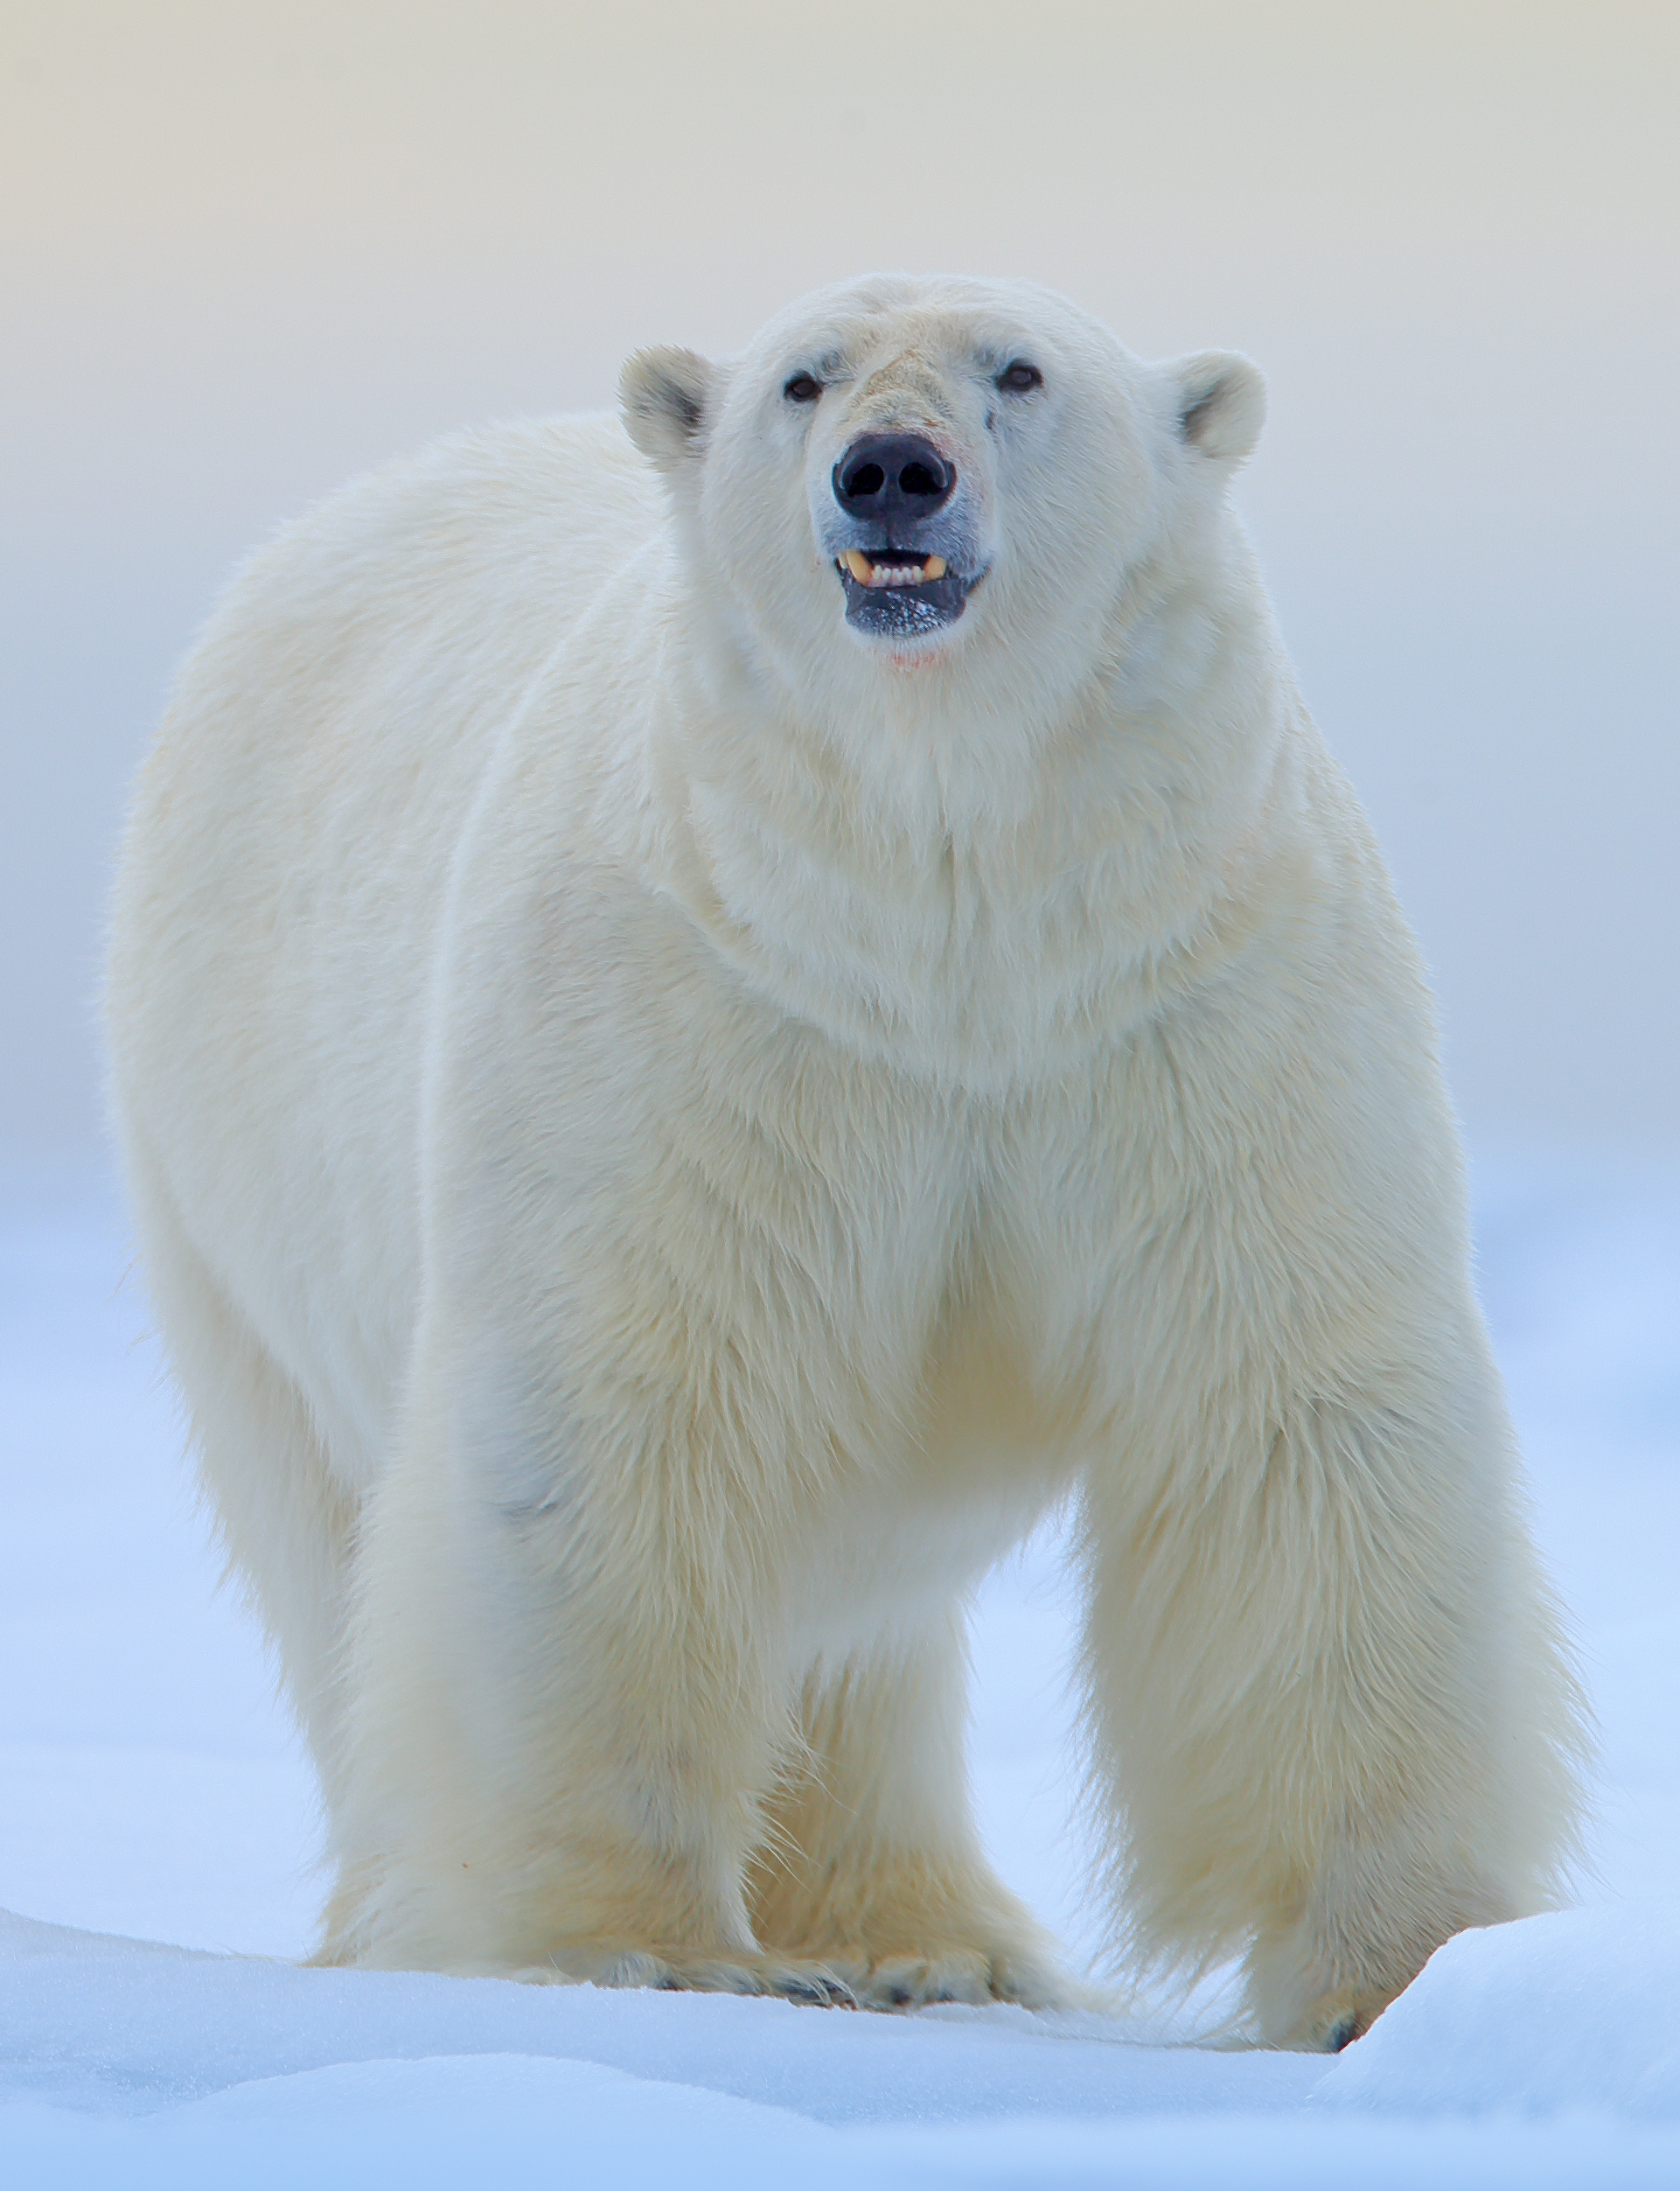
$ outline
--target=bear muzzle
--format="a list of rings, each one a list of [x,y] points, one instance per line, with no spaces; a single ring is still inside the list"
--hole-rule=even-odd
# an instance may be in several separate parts
[[[839,549],[834,559],[844,586],[847,623],[872,635],[896,638],[929,634],[959,618],[979,573],[966,577],[952,570],[952,558],[935,537],[958,485],[958,467],[925,436],[877,431],[861,435],[847,448],[830,474],[833,499],[857,536],[856,543]]]

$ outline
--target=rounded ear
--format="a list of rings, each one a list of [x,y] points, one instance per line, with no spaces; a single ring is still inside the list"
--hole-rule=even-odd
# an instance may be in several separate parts
[[[1165,368],[1175,394],[1177,429],[1182,439],[1212,460],[1234,467],[1248,457],[1258,440],[1266,416],[1266,382],[1258,367],[1246,357],[1235,352],[1203,352],[1170,362]]]
[[[662,471],[674,476],[702,452],[714,408],[719,376],[714,364],[689,349],[659,345],[637,352],[626,362],[620,375],[619,397],[625,427],[633,443]]]

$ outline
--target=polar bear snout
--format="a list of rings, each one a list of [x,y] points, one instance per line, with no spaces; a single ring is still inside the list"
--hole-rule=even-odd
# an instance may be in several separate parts
[[[957,480],[957,470],[931,441],[921,436],[870,433],[854,441],[833,468],[832,481],[835,499],[848,516],[877,522],[891,533],[896,525],[914,524],[941,508],[949,499]],[[887,538],[879,546],[899,545]]]
[[[931,633],[960,618],[979,573],[962,568],[971,558],[950,519],[959,474],[954,463],[929,438],[917,434],[871,431],[854,437],[834,464],[829,478],[833,500],[845,520],[832,549],[845,591],[847,621],[859,631],[896,640]]]

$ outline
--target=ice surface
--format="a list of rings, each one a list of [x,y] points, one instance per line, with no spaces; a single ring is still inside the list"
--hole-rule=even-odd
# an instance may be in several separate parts
[[[827,2013],[773,2003],[294,1968],[314,1917],[315,1794],[246,1616],[225,1594],[181,1469],[178,1430],[123,1270],[119,1220],[103,1195],[13,1184],[0,1198],[0,1474],[9,1524],[0,1544],[0,1903],[23,1914],[0,1922],[0,2176],[21,2185],[471,2185],[521,2174],[708,2185],[799,2167],[938,2185],[1628,2186],[1680,2185],[1680,1908],[1673,1901],[1680,1830],[1680,1183],[1668,1174],[1536,1163],[1491,1168],[1478,1179],[1483,1285],[1531,1466],[1540,1537],[1576,1627],[1604,1738],[1593,1875],[1577,1910],[1452,1941],[1367,2038],[1333,2062],[1145,2043],[1157,2034],[1119,2018],[943,2009],[902,2019]],[[1084,1955],[1096,1943],[1079,1897],[1064,1676],[1070,1605],[1048,1538],[987,1582],[977,1613],[974,1769],[985,1830],[1000,1868]]]

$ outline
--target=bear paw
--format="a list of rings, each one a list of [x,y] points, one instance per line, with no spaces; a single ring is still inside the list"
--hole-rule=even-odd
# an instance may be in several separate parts
[[[679,1951],[654,1952],[601,1944],[568,1943],[556,1948],[549,1962],[506,1973],[521,1982],[541,1984],[592,1984],[602,1987],[715,1992],[778,1998],[799,2005],[855,2008],[860,2003],[844,1976],[825,1963],[767,1954],[734,1954],[719,1957],[691,1955]]]
[[[1364,2035],[1392,1997],[1369,1988],[1343,1988],[1318,1999],[1286,2035],[1270,2042],[1283,2050],[1337,2053]]]
[[[1046,1958],[952,1947],[920,1953],[901,1953],[868,1960],[838,1956],[833,1964],[847,1978],[860,2006],[892,2013],[936,2004],[983,2006],[1000,2002],[1036,2010],[1070,2008],[1086,2005],[1083,1989],[1065,1972]]]

